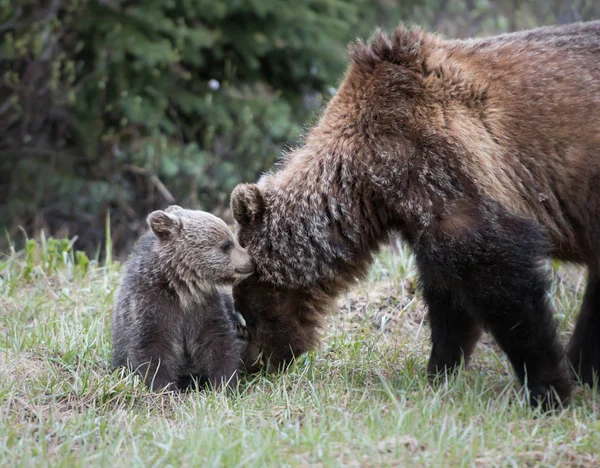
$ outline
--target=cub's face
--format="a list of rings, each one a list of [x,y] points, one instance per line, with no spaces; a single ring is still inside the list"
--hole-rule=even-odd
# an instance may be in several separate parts
[[[230,284],[251,275],[254,271],[254,264],[249,254],[241,247],[224,221],[210,213],[194,210],[189,210],[173,205],[166,209],[153,212],[148,217],[149,227],[158,239],[157,246],[163,258],[168,257],[172,265],[184,275],[194,275],[198,280],[218,284]]]

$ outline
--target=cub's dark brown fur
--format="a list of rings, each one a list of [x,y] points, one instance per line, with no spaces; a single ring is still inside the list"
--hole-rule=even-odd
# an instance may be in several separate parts
[[[200,385],[209,382],[217,388],[227,381],[231,386],[236,384],[244,350],[244,329],[234,308],[230,285],[238,279],[247,277],[254,269],[251,259],[245,250],[241,248],[224,222],[209,213],[184,209],[171,205],[166,211],[155,211],[148,216],[150,231],[141,237],[131,253],[123,280],[118,292],[113,314],[112,336],[114,365],[128,367],[144,376],[149,386],[154,389],[170,388],[185,389],[196,379]]]
[[[341,87],[302,146],[290,154],[277,172],[263,176],[258,183],[238,186],[232,194],[232,207],[238,226],[240,243],[249,250],[257,266],[259,280],[282,290],[304,290],[336,295],[364,275],[378,246],[397,231],[414,249],[429,313],[433,346],[429,367],[431,376],[451,370],[464,358],[467,362],[483,328],[490,331],[507,354],[521,382],[527,382],[532,404],[567,402],[573,384],[546,295],[549,280],[540,263],[548,256],[587,265],[590,273],[584,302],[569,348],[569,359],[583,381],[589,384],[600,369],[600,21],[543,28],[482,39],[447,40],[416,30],[397,29],[391,38],[378,32],[368,45],[357,43],[351,49],[351,62]]]

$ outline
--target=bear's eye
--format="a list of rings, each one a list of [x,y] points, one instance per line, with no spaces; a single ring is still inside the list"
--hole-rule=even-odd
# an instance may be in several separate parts
[[[221,245],[221,249],[225,252],[229,251],[233,246],[233,244],[229,239],[222,244]]]

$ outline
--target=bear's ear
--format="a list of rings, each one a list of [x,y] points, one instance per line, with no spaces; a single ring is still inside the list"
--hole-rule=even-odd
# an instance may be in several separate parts
[[[260,188],[255,184],[240,184],[236,186],[231,195],[231,200],[230,204],[235,220],[242,225],[254,223],[257,219],[261,217],[264,211],[264,200]]]
[[[149,214],[147,218],[147,223],[152,231],[159,239],[164,240],[168,239],[177,232],[178,232],[181,227],[180,219],[174,215],[162,210],[158,210]]]

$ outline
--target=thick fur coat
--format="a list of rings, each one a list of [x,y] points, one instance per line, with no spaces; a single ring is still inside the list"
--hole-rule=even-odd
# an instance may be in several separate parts
[[[520,380],[528,383],[532,404],[567,402],[571,391],[571,378],[546,295],[549,280],[540,265],[547,256],[586,265],[590,271],[587,292],[569,348],[570,364],[587,384],[600,369],[600,21],[541,28],[482,39],[444,40],[435,35],[399,27],[391,37],[377,31],[369,44],[357,43],[351,47],[349,67],[339,90],[302,146],[288,154],[277,171],[264,175],[257,184],[242,184],[233,191],[231,201],[241,245],[248,249],[256,264],[259,280],[274,290],[337,295],[366,273],[373,255],[390,234],[400,233],[415,252],[429,314],[433,345],[429,368],[431,376],[454,369],[462,358],[467,361],[483,329],[489,329],[508,356]],[[281,316],[300,312],[280,307]]]
[[[236,384],[245,346],[246,335],[242,319],[234,309],[231,286],[238,279],[247,277],[254,269],[251,259],[245,250],[241,248],[224,222],[211,214],[172,206],[166,210],[151,213],[148,218],[150,230],[139,239],[130,255],[114,307],[112,328],[113,366],[124,366],[141,374],[152,389],[185,389],[192,385],[209,383],[216,388],[227,382],[231,387]]]

